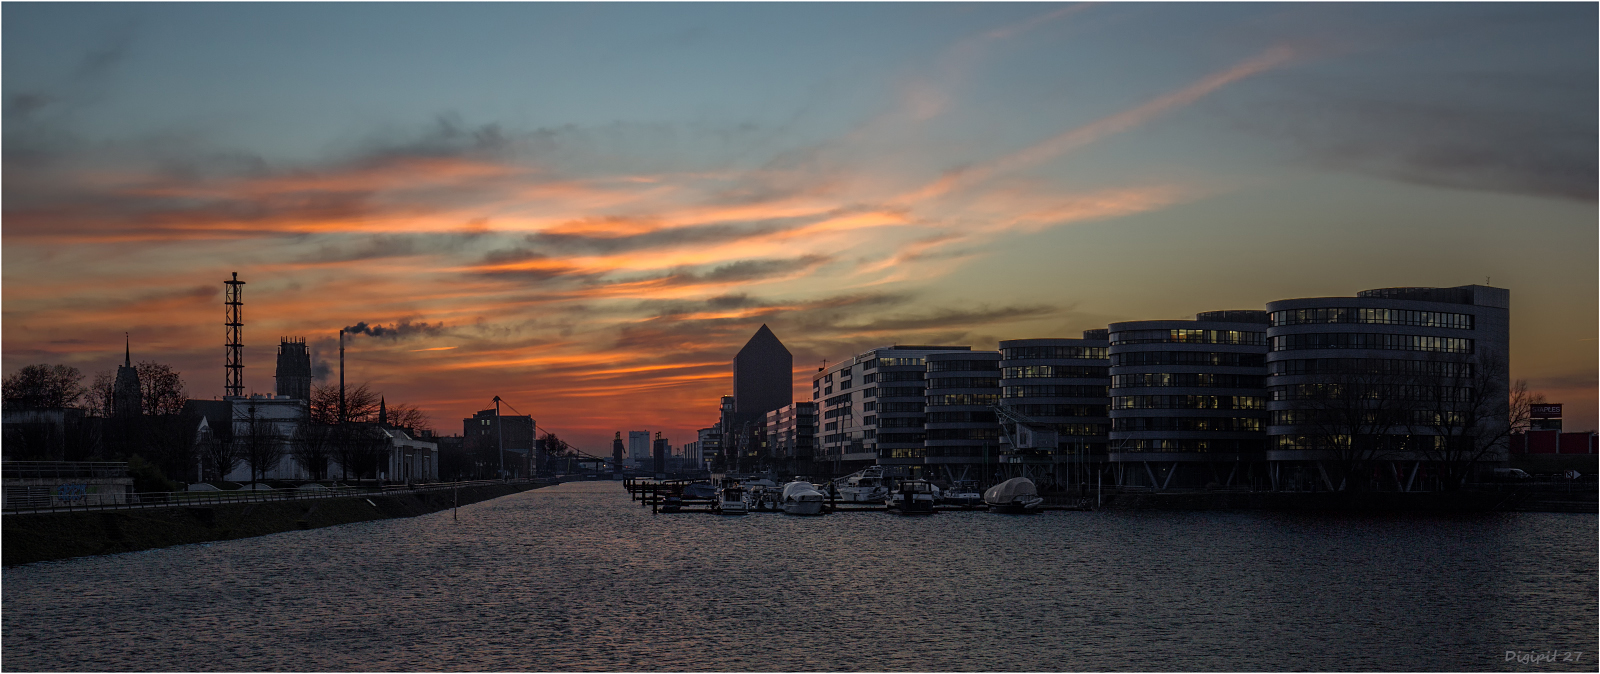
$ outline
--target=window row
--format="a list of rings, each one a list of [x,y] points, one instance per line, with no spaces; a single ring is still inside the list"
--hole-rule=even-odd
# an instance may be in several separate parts
[[[1007,379],[1030,378],[1106,378],[1109,374],[1109,367],[1048,365],[1035,365],[1031,366],[1011,367],[1005,368],[1002,376]]]
[[[1251,331],[1194,329],[1165,329],[1161,330],[1148,329],[1144,330],[1127,330],[1110,333],[1110,345],[1153,343],[1182,343],[1260,345],[1265,343],[1266,333]]]
[[[1151,387],[1207,387],[1230,388],[1264,388],[1266,381],[1265,376],[1203,373],[1142,373],[1140,374],[1119,374],[1112,377],[1112,388]]]
[[[982,360],[931,360],[927,362],[926,372],[965,371],[999,371],[999,361],[991,359]]]
[[[879,418],[876,424],[878,428],[922,428],[925,424],[926,418],[920,416],[916,417],[891,417]]]
[[[1112,420],[1112,431],[1118,432],[1155,431],[1180,432],[1263,432],[1265,427],[1265,420],[1260,418],[1242,417],[1132,417]]]
[[[849,406],[844,406],[829,410],[824,413],[823,418],[830,419],[847,416],[852,416],[852,408]]]
[[[1420,351],[1468,354],[1473,352],[1474,340],[1466,338],[1454,338],[1414,335],[1401,335],[1377,333],[1311,333],[1275,336],[1271,340],[1271,351],[1281,351],[1322,349],[1358,349]]]
[[[1266,361],[1265,354],[1215,352],[1154,351],[1150,352],[1132,352],[1112,354],[1112,367],[1169,365],[1235,367],[1259,367],[1264,365]]]
[[[867,389],[867,391],[878,391],[877,395],[880,397],[922,397],[924,394],[924,387],[883,387],[879,389]]]
[[[1226,409],[1253,410],[1266,409],[1267,398],[1260,396],[1220,396],[1198,395],[1136,395],[1113,397],[1111,408],[1119,410],[1124,409]]]
[[[825,407],[831,407],[852,401],[852,394],[847,393],[837,396],[831,397],[825,400]]]
[[[926,432],[918,432],[914,433],[882,433],[877,436],[877,440],[881,443],[886,444],[896,443],[901,444],[921,443],[925,441],[926,437]],[[902,457],[905,458],[916,458],[914,457]]]
[[[1448,378],[1471,378],[1473,371],[1473,363],[1458,361],[1446,361],[1350,358],[1328,358],[1324,359],[1294,359],[1268,362],[1268,375],[1290,375],[1337,374],[1417,376]]]
[[[1101,346],[1027,346],[1002,349],[1002,360],[1051,359],[1107,359],[1107,347]]]
[[[966,388],[998,388],[1000,379],[992,377],[985,378],[971,377],[943,377],[939,378],[929,378],[927,385],[927,389]]]
[[[994,451],[998,450],[999,427],[982,428],[930,429],[926,433],[926,440],[973,440],[988,441],[996,446]]]
[[[1458,428],[1468,421],[1469,415],[1457,410],[1411,409],[1397,409],[1389,408],[1369,411],[1357,417],[1344,410],[1322,410],[1314,409],[1280,410],[1271,412],[1270,422],[1273,426],[1314,424],[1319,427],[1330,428],[1361,426],[1372,428],[1402,425],[1419,428],[1446,427]]]
[[[914,412],[919,413],[924,411],[924,404],[921,402],[884,402],[879,405],[882,412]]]
[[[1444,448],[1449,441],[1446,437],[1426,434],[1387,434],[1379,436],[1357,436],[1363,438],[1363,442],[1377,454],[1408,451],[1430,451]],[[1341,449],[1348,448],[1350,440],[1349,436],[1329,434],[1308,434],[1275,435],[1269,439],[1273,450],[1328,450],[1336,447]]]
[[[1311,401],[1324,410],[1359,405],[1371,405],[1378,401],[1447,402],[1467,402],[1472,400],[1473,389],[1469,387],[1348,383],[1302,383],[1290,385],[1268,387],[1269,398],[1274,401]]]
[[[979,405],[992,405],[997,403],[1000,396],[996,394],[945,394],[928,396],[926,400],[927,405],[932,406]]]
[[[868,362],[862,369],[871,369],[877,367],[910,366],[923,367],[925,362],[923,357],[884,357]]]
[[[1102,385],[1026,385],[1022,386],[1009,386],[1003,387],[1002,396],[1006,398],[1029,397],[1104,397],[1109,395],[1109,387]]]
[[[1106,417],[1108,405],[1071,405],[1049,404],[1018,404],[1010,407],[1018,413],[1035,418],[1042,417]]]
[[[929,424],[946,423],[996,423],[996,414],[991,411],[956,411],[952,412],[929,412],[926,417]]]
[[[887,371],[878,373],[877,382],[886,382],[919,381],[924,380],[924,372],[918,371]]]
[[[1130,440],[1114,440],[1109,443],[1109,450],[1115,452],[1183,452],[1216,453],[1259,452],[1265,448],[1265,440],[1221,440],[1199,439],[1132,439]]]
[[[1061,437],[1059,442],[1063,445],[1076,444],[1080,441],[1073,439],[1079,436],[1105,436],[1109,428],[1109,424],[1075,423],[1057,424],[1053,425]]]
[[[1400,325],[1470,330],[1474,328],[1474,317],[1470,314],[1429,311],[1371,308],[1327,307],[1277,311],[1270,314],[1271,326],[1343,323]]]

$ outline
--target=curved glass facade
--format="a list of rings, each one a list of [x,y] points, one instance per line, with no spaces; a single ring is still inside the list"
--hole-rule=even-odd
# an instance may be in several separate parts
[[[957,353],[928,354],[926,364],[926,374],[924,462],[930,469],[940,465],[981,464],[998,453],[998,428],[992,406],[1000,399],[1000,353],[996,351],[973,351]],[[954,474],[941,474],[937,477],[954,478]]]
[[[1348,455],[1364,460],[1427,459],[1426,450],[1472,400],[1482,399],[1473,390],[1508,383],[1509,292],[1481,285],[1453,288],[1393,288],[1363,291],[1356,297],[1302,298],[1269,302],[1268,355],[1269,460],[1276,462],[1313,462]]]
[[[1110,453],[1113,462],[1146,461],[1158,454],[1161,461],[1235,461],[1258,456],[1266,447],[1267,397],[1266,385],[1267,315],[1262,311],[1231,311],[1200,314],[1204,318],[1223,318],[1227,320],[1138,321],[1110,325]]]
[[[1066,452],[1075,452],[1085,455],[1103,455],[1107,446],[1110,373],[1109,344],[1105,330],[1085,331],[1083,339],[1035,339],[1000,341],[1001,365],[1001,395],[1007,407],[1036,421],[1050,425],[1058,434],[1059,446]]]

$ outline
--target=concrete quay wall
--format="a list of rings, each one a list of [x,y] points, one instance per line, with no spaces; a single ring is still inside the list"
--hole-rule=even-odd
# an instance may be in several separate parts
[[[1592,483],[1576,489],[1436,492],[1293,493],[1279,492],[1231,492],[1127,493],[1107,494],[1101,497],[1099,508],[1106,510],[1253,510],[1328,512],[1554,512],[1595,513],[1600,504]]]
[[[365,521],[415,516],[447,510],[457,504],[452,489],[428,491],[383,493],[336,498],[123,510],[109,510],[30,514],[8,514],[0,518],[0,563],[7,566],[90,555],[110,554],[187,544],[227,540]],[[537,488],[546,483],[503,483],[460,487],[459,504],[466,505]]]

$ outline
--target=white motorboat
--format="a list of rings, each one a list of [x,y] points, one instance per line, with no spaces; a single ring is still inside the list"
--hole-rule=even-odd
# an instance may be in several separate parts
[[[778,509],[780,499],[776,488],[758,484],[752,485],[746,483],[747,489],[743,498],[749,511],[755,511],[759,512],[774,511]]]
[[[947,505],[969,508],[979,505],[984,501],[976,481],[972,480],[956,480],[949,488],[943,492],[940,502]]]
[[[1008,479],[992,487],[984,493],[983,499],[991,512],[1010,513],[1038,513],[1044,499],[1039,496],[1035,485],[1030,479],[1023,477]]]
[[[885,500],[890,512],[905,515],[914,515],[933,514],[936,499],[935,486],[925,480],[901,480]]]
[[[859,472],[841,479],[843,483],[837,487],[840,501],[848,503],[875,503],[882,502],[889,496],[889,490],[884,483],[884,475],[883,466],[870,466]]]
[[[785,484],[782,493],[782,507],[785,513],[795,515],[818,515],[823,514],[824,496],[812,483],[804,481],[796,481]]]
[[[727,515],[742,515],[748,513],[748,507],[745,501],[746,489],[736,484],[725,486],[719,490],[717,501],[717,513]]]

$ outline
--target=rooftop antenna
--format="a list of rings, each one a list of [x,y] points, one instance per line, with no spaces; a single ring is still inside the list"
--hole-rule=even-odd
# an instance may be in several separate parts
[[[246,283],[237,279],[237,272],[232,272],[232,279],[224,282],[226,286],[225,301],[226,330],[227,340],[225,389],[229,397],[243,397],[242,371],[243,367],[241,330],[242,326],[241,310],[242,304],[242,286]]]

